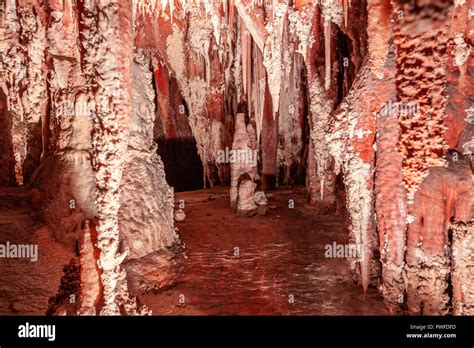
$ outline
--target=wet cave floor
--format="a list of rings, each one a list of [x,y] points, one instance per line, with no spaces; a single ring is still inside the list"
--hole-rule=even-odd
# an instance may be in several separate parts
[[[155,315],[382,315],[386,313],[382,298],[373,287],[364,295],[361,287],[354,283],[344,258],[325,258],[325,244],[347,243],[347,233],[343,216],[327,215],[318,215],[314,208],[306,203],[303,189],[280,189],[268,195],[269,208],[265,216],[244,217],[236,215],[229,207],[228,188],[216,188],[176,194],[176,201],[185,200],[186,221],[177,223],[181,240],[185,243],[187,258],[174,286],[157,294],[139,295],[140,301],[150,307]],[[62,274],[62,267],[75,255],[56,241],[49,230],[39,221],[31,208],[31,190],[24,188],[0,188],[0,243],[38,243],[39,253],[38,261],[14,259],[0,259],[0,315],[44,315],[49,297],[56,293]],[[289,199],[294,199],[294,209],[287,208]]]
[[[361,287],[355,284],[349,271],[345,258],[325,258],[325,245],[334,243],[347,243],[348,235],[342,215],[318,215],[314,207],[307,204],[303,188],[277,190],[268,195],[268,209],[265,216],[244,217],[236,215],[229,206],[228,188],[214,188],[205,190],[177,193],[175,201],[184,200],[186,217],[184,222],[176,223],[181,240],[185,243],[187,260],[175,286],[158,294],[141,295],[139,300],[151,308],[155,314],[171,315],[387,315],[382,298],[375,288],[370,288],[365,296]],[[289,208],[289,199],[294,200],[294,209]]]
[[[37,245],[37,260],[22,258],[0,258],[0,315],[44,315],[48,305],[48,298],[56,294],[63,272],[63,267],[76,255],[56,241],[52,233],[44,224],[39,221],[31,207],[32,196],[29,187],[0,187],[0,243],[23,244]]]

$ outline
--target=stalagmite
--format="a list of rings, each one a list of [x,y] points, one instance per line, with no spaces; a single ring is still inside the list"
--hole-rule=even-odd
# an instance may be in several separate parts
[[[256,208],[254,201],[254,193],[256,186],[254,182],[256,178],[257,170],[255,161],[256,159],[256,150],[255,145],[256,141],[254,131],[245,124],[245,113],[238,113],[236,117],[234,137],[232,147],[231,174],[230,203],[232,207],[242,214],[251,214]]]
[[[95,251],[96,235],[92,235],[96,231],[91,231],[91,227],[89,221],[87,220],[84,227],[84,231],[81,242],[80,258],[81,268],[81,296],[79,300],[79,306],[78,315],[97,315],[97,307],[99,306],[100,282],[100,276],[94,255]]]
[[[252,214],[256,210],[257,206],[254,200],[254,195],[256,184],[251,180],[242,180],[238,185],[238,198],[236,210],[238,214]]]

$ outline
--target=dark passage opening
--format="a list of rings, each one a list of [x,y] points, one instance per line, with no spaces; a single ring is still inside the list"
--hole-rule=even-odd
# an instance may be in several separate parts
[[[164,164],[165,173],[168,184],[172,186],[176,192],[191,191],[203,188],[203,165],[197,151],[196,143],[194,138],[174,139],[167,139],[163,137],[159,137],[157,141],[158,147],[158,153]]]
[[[343,100],[349,91],[351,87],[354,78],[353,75],[353,71],[354,67],[351,58],[352,47],[350,38],[345,34],[339,30],[337,32],[338,53],[339,69],[337,75],[337,82],[338,86],[337,93],[337,100],[336,105],[339,105]]]

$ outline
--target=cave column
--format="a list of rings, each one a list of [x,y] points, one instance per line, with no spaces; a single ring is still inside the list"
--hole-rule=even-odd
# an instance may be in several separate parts
[[[120,252],[119,214],[121,189],[120,185],[123,174],[123,167],[129,133],[129,122],[132,109],[132,87],[133,34],[132,1],[123,0],[107,1],[85,0],[83,13],[86,62],[93,72],[89,74],[90,82],[96,86],[94,95],[95,109],[92,119],[92,156],[93,168],[96,181],[97,228],[97,245],[100,252],[98,262],[103,290],[103,306],[99,313],[103,315],[138,314],[148,311],[143,308],[139,308],[135,299],[129,295],[125,271],[121,265],[129,251]]]

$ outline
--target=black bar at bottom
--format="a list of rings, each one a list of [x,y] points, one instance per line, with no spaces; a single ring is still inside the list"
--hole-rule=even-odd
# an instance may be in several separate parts
[[[189,345],[212,344],[226,345],[231,344],[282,344],[294,346],[304,344],[357,346],[373,344],[378,346],[399,345],[431,346],[440,345],[474,347],[474,317],[390,317],[385,317],[0,317],[0,348],[6,348],[16,346],[73,346],[116,345],[125,344],[135,347],[150,345],[161,347],[179,344]],[[52,335],[52,326],[47,327],[42,325],[54,325],[54,341]],[[30,337],[40,335],[44,337]]]

